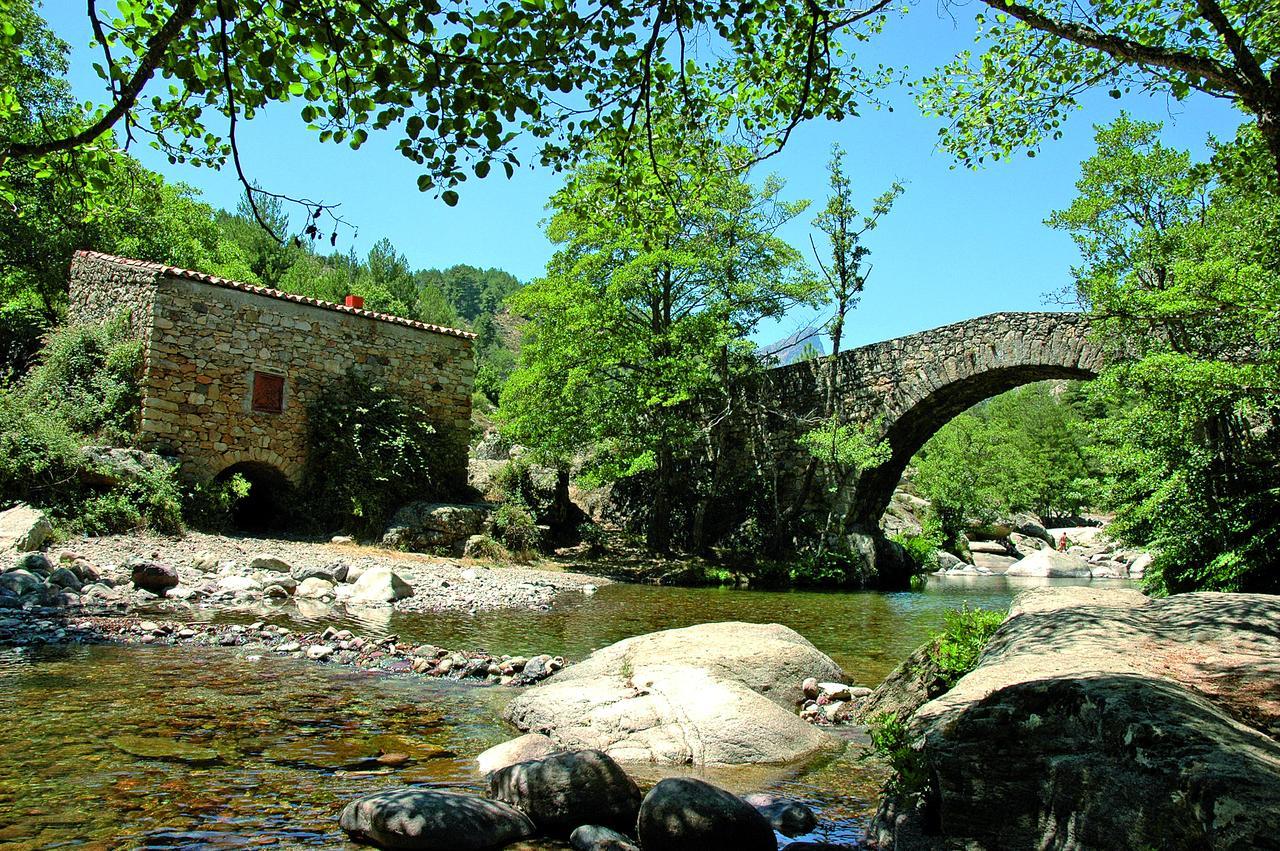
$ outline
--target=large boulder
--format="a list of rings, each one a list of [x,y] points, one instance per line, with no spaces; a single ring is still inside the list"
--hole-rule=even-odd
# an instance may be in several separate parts
[[[84,483],[106,487],[116,487],[134,482],[147,476],[174,466],[175,460],[157,454],[131,448],[103,446],[85,446],[80,450],[87,463],[80,470],[79,477]]]
[[[515,763],[544,758],[560,750],[549,737],[539,733],[530,733],[488,748],[476,757],[477,768],[481,774],[487,774]]]
[[[401,788],[376,793],[347,804],[340,814],[339,825],[354,841],[371,843],[386,848],[428,851],[481,851],[498,848],[535,834],[535,827],[524,814],[505,804],[473,796],[421,788]]]
[[[6,589],[13,595],[18,597],[31,596],[38,596],[44,594],[45,584],[40,577],[26,570],[16,569],[0,574],[0,588]]]
[[[777,851],[777,842],[769,822],[757,810],[737,796],[703,781],[692,778],[668,778],[657,783],[643,800],[637,823],[637,832],[642,848],[666,851]]]
[[[518,696],[506,709],[507,718],[520,729],[546,732],[562,749],[596,748],[619,760],[668,764],[730,765],[756,763],[786,763],[803,759],[835,745],[834,739],[796,716],[803,680],[846,681],[841,668],[793,630],[781,625],[728,622],[697,625],[634,637],[606,647]]]
[[[817,826],[817,817],[810,808],[796,801],[766,793],[756,793],[743,797],[744,801],[756,809],[770,824],[775,831],[789,837],[799,836],[812,832]]]
[[[8,548],[22,552],[37,550],[53,535],[52,526],[44,513],[27,505],[20,504],[0,513],[0,549]]]
[[[491,796],[524,812],[540,830],[554,836],[567,837],[576,827],[587,824],[600,825],[626,831],[634,825],[642,797],[636,783],[608,756],[597,749],[553,754],[542,759],[520,762],[497,770],[489,775]]]
[[[869,833],[883,847],[1247,849],[1277,847],[1275,826],[1280,823],[1280,643],[1280,599],[1262,595],[1199,593],[1152,600],[1134,591],[1072,587],[1033,589],[1017,596],[1009,617],[989,642],[978,666],[949,691],[919,708],[909,722],[925,775],[931,779],[918,806],[904,796],[885,801]]]
[[[1006,575],[1017,577],[1066,578],[1090,578],[1092,574],[1089,565],[1077,556],[1047,548],[1036,551],[1008,567]]]
[[[386,566],[377,566],[364,571],[352,587],[351,593],[344,598],[347,603],[372,605],[388,604],[413,595],[413,589],[408,583]]]
[[[130,570],[131,580],[136,588],[147,591],[158,596],[164,596],[167,591],[179,585],[179,576],[177,570],[170,565],[159,562],[140,559],[133,559],[124,565]]]
[[[382,538],[383,547],[423,552],[439,552],[461,557],[467,539],[473,535],[487,533],[490,528],[494,509],[489,504],[463,504],[416,502],[405,506],[396,512]]]

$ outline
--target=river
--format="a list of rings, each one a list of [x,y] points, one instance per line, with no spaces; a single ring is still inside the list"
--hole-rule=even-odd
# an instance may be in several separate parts
[[[0,849],[129,848],[347,847],[335,818],[345,801],[387,786],[420,783],[481,790],[471,760],[482,750],[513,735],[499,718],[511,690],[370,673],[282,658],[257,658],[233,649],[72,646],[0,650],[0,835]],[[459,614],[386,613],[382,620],[293,611],[291,620],[357,629],[367,634],[397,633],[403,640],[516,654],[547,652],[578,660],[595,648],[635,634],[714,620],[777,621],[795,629],[836,660],[857,684],[874,685],[942,623],[944,610],[962,605],[1005,608],[1016,590],[1044,581],[978,577],[933,580],[922,593],[775,592],[606,585],[593,596],[571,595],[548,611]],[[708,778],[739,791],[773,790],[809,802],[823,821],[815,838],[853,841],[873,806],[878,774],[850,748],[840,757],[796,769],[709,772]],[[358,761],[379,751],[407,752],[415,759],[407,768],[380,774],[358,770]],[[545,849],[568,847],[541,841],[516,848]],[[173,752],[152,752],[159,742]],[[641,769],[641,781],[658,776]]]

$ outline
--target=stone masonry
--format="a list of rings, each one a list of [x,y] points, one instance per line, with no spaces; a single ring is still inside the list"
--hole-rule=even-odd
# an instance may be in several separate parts
[[[842,352],[839,356],[838,390],[845,421],[869,427],[872,438],[887,440],[893,455],[887,463],[857,476],[831,482],[828,470],[813,471],[809,455],[796,443],[799,437],[822,421],[830,359],[822,358],[773,369],[736,394],[734,415],[724,418],[728,432],[722,436],[732,470],[758,483],[768,480],[780,506],[798,505],[809,520],[834,514],[838,531],[875,529],[909,460],[942,425],[976,403],[1021,385],[1047,379],[1089,379],[1100,369],[1101,353],[1089,336],[1088,317],[1071,313],[998,313]]]
[[[79,322],[101,322],[125,313],[144,345],[139,441],[144,448],[178,456],[187,477],[207,481],[235,465],[269,467],[298,484],[306,461],[306,403],[325,387],[353,371],[365,374],[424,409],[440,437],[444,469],[437,472],[444,486],[453,490],[465,485],[474,373],[473,337],[470,333],[335,304],[153,263],[82,251],[73,257],[70,273],[70,319]]]

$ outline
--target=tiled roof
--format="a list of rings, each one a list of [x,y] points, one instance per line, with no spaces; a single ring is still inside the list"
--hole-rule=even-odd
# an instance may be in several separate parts
[[[303,304],[418,329],[449,335],[465,339],[474,339],[476,335],[466,331],[426,323],[397,316],[344,305],[264,287],[252,285],[216,276],[153,262],[128,258],[87,250],[76,251],[76,256],[106,261],[156,272],[158,274],[197,281],[203,283],[296,303]]]

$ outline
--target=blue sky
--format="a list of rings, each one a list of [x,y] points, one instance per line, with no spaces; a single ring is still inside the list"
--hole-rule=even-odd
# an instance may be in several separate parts
[[[864,204],[898,178],[907,183],[906,192],[867,243],[874,268],[864,298],[845,330],[849,346],[872,342],[996,311],[1045,309],[1043,295],[1067,285],[1076,253],[1068,237],[1041,224],[1048,213],[1071,202],[1080,161],[1092,154],[1092,125],[1112,120],[1122,107],[1139,118],[1164,121],[1166,142],[1202,153],[1207,134],[1230,136],[1243,117],[1226,103],[1200,98],[1178,103],[1158,97],[1094,98],[1066,124],[1064,139],[1046,146],[1036,158],[1021,156],[974,171],[961,168],[935,146],[939,120],[922,117],[905,92],[890,92],[895,111],[871,111],[839,123],[816,122],[798,128],[785,151],[765,163],[755,177],[774,172],[787,180],[787,198],[812,198],[813,208],[781,233],[796,246],[807,251],[810,220],[827,193],[825,165],[833,140],[845,147],[856,198]],[[341,214],[359,227],[358,236],[340,235],[339,248],[365,252],[379,237],[388,236],[415,268],[465,263],[507,269],[525,281],[540,274],[553,249],[540,228],[546,200],[561,182],[550,170],[525,167],[509,181],[497,169],[486,180],[465,183],[456,208],[416,189],[417,168],[394,150],[397,132],[373,133],[361,151],[316,141],[297,116],[300,102],[270,107],[241,128],[241,150],[248,174],[270,190],[342,203]],[[956,8],[956,19],[940,15],[932,4],[919,4],[903,19],[895,19],[866,57],[909,68],[917,76],[972,45],[972,9]],[[42,11],[55,30],[73,46],[72,81],[80,98],[103,99],[103,85],[91,69],[90,37],[83,4],[53,0]],[[160,154],[141,146],[133,151],[145,164],[169,178],[196,186],[213,205],[233,209],[241,191],[233,173],[170,165]],[[756,337],[764,343],[784,336],[812,320],[814,312],[796,310],[782,322],[762,327]]]

